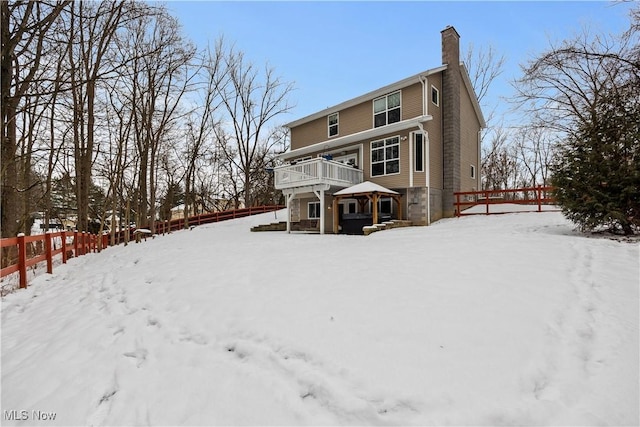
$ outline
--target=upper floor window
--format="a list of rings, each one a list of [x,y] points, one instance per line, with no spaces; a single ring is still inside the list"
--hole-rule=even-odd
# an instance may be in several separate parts
[[[333,113],[328,116],[328,136],[331,137],[338,135],[339,125],[339,114],[337,113]]]
[[[401,92],[397,91],[388,95],[378,98],[373,101],[374,111],[374,127],[379,127],[394,123],[399,122],[401,118]]]
[[[400,172],[399,155],[399,137],[394,137],[372,142],[371,145],[371,176],[379,176],[383,175],[396,174]]]
[[[431,87],[431,97],[432,103],[436,105],[437,106],[439,106],[439,91],[436,87],[432,86]]]

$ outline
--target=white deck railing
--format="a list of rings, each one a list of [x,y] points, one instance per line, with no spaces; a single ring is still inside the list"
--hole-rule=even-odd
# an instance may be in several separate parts
[[[321,184],[327,184],[344,188],[363,182],[363,171],[358,169],[353,166],[320,157],[292,164],[280,166],[274,169],[275,177],[275,189],[284,189]]]

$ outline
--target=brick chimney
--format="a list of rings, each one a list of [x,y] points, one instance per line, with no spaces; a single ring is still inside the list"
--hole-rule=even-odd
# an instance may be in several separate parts
[[[453,193],[460,190],[461,127],[460,120],[460,90],[461,82],[460,65],[459,42],[460,37],[454,27],[448,26],[441,31],[442,43],[442,63],[448,65],[442,76],[442,98],[443,130],[443,217],[450,217],[454,215],[454,198]]]

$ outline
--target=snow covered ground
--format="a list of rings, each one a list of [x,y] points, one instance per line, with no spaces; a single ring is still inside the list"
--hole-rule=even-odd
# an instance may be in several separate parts
[[[579,236],[559,213],[526,213],[441,220],[428,227],[395,229],[376,233],[369,237],[249,232],[249,226],[273,220],[273,213],[205,226],[79,258],[31,282],[30,287],[7,296],[2,300],[2,425],[594,425],[637,425],[639,421],[639,306],[640,256],[638,244]]]

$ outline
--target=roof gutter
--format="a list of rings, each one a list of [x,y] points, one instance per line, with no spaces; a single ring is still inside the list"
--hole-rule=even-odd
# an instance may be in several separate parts
[[[363,131],[337,138],[334,138],[284,153],[278,156],[278,158],[285,161],[296,157],[300,157],[314,153],[326,151],[349,144],[376,137],[408,129],[414,127],[418,127],[422,124],[433,119],[433,117],[428,115],[424,115],[388,125]]]

